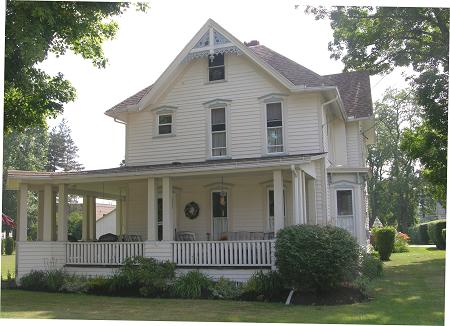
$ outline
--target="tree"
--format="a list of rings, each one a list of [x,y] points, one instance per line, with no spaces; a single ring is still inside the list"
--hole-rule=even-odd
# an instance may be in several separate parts
[[[83,169],[83,165],[78,162],[78,148],[75,144],[71,136],[71,129],[64,118],[58,126],[53,128],[49,134],[49,143],[47,157],[47,163],[45,167],[46,171],[54,172],[57,171],[75,171]]]
[[[4,132],[23,131],[31,127],[45,127],[47,118],[56,116],[63,111],[64,104],[74,100],[76,95],[75,89],[60,73],[55,76],[50,76],[36,66],[45,60],[50,52],[62,56],[69,50],[93,62],[96,67],[101,68],[105,67],[107,60],[102,49],[102,44],[106,41],[114,38],[118,30],[118,24],[112,19],[129,8],[129,3],[81,2],[40,2],[14,1],[8,0],[6,7],[5,46],[5,79],[4,102]],[[146,4],[137,4],[138,9],[144,11],[148,8]]]
[[[46,130],[42,128],[28,128],[24,133],[14,132],[4,135],[3,152],[3,177],[2,206],[2,211],[16,221],[17,209],[16,211],[17,204],[16,191],[6,191],[6,181],[7,171],[13,169],[33,171],[43,171],[47,160],[48,139],[48,135]],[[37,219],[37,199],[36,194],[31,193],[28,198],[30,204],[28,210],[28,215],[30,219],[30,227]],[[30,230],[34,229],[31,226]]]
[[[428,186],[417,167],[417,162],[404,152],[401,148],[401,141],[406,128],[414,128],[422,122],[417,114],[419,109],[411,90],[400,90],[388,89],[385,93],[383,99],[375,103],[375,113],[378,142],[374,145],[368,147],[368,164],[371,172],[368,183],[370,214],[370,226],[377,217],[384,223],[397,226],[401,231],[406,231],[407,227],[415,224],[418,216],[419,203],[422,202],[422,211],[430,204]]]
[[[422,108],[420,125],[405,134],[402,147],[412,159],[419,159],[425,170],[423,174],[425,178],[436,186],[435,196],[445,200],[447,160],[448,85],[449,69],[448,55],[449,51],[449,9],[437,8],[403,8],[381,7],[333,7],[329,9],[322,7],[307,7],[305,12],[314,14],[316,19],[330,18],[334,41],[328,43],[332,58],[342,60],[346,71],[362,69],[367,70],[372,74],[385,74],[390,72],[396,67],[412,67],[417,75],[408,77],[415,94],[417,104]]]

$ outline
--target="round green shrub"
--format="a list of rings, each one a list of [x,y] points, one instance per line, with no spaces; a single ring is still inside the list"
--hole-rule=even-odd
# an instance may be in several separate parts
[[[381,261],[385,261],[389,260],[394,248],[395,238],[396,232],[395,228],[390,226],[385,226],[387,227],[378,228],[376,232],[377,246],[377,251],[379,252]]]
[[[210,294],[213,283],[213,281],[206,275],[197,270],[193,270],[177,278],[174,283],[173,288],[173,293],[175,297],[192,299],[201,298],[209,298]]]
[[[276,271],[267,271],[269,272],[258,271],[252,275],[248,281],[244,283],[242,290],[241,298],[245,300],[273,301],[284,301],[286,298],[290,290],[285,288],[283,280],[280,274]]]
[[[360,248],[355,238],[347,231],[341,228],[330,226],[308,225],[296,225],[285,228],[278,232],[276,242],[276,265],[282,278],[288,285],[298,289],[312,290],[320,292],[324,292],[329,291],[339,286],[342,282],[349,281],[358,273],[358,269],[360,252]]]
[[[442,250],[446,248],[446,245],[445,240],[442,234],[442,230],[446,228],[446,221],[444,220],[437,220],[428,223],[428,232],[430,240],[435,244],[437,249],[442,249]]]
[[[419,229],[419,232],[420,244],[429,244],[430,240],[428,231],[428,227],[429,227],[428,223],[422,223],[418,225]]]

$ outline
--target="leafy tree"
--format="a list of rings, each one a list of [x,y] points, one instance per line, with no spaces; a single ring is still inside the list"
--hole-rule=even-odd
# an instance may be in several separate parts
[[[63,111],[64,104],[74,100],[77,92],[61,73],[51,76],[38,68],[37,64],[44,61],[50,53],[63,56],[68,50],[91,61],[96,67],[101,68],[105,67],[107,60],[102,49],[102,44],[106,41],[114,38],[118,30],[118,24],[112,19],[129,8],[129,3],[82,2],[54,1],[49,2],[19,1],[8,0],[6,6],[5,47],[5,78],[4,101],[4,132],[23,131],[31,127],[45,127],[47,117],[54,117]],[[144,11],[148,8],[146,4],[137,4],[138,9]]]
[[[422,211],[434,203],[429,201],[429,187],[417,168],[417,162],[404,152],[401,148],[401,142],[405,128],[414,128],[421,122],[417,114],[419,109],[411,90],[398,90],[388,89],[384,95],[383,99],[375,103],[375,112],[378,143],[368,148],[368,162],[371,173],[368,182],[370,213],[370,226],[377,217],[385,224],[398,225],[399,229],[405,231],[408,226],[415,224],[418,216],[419,202],[422,202]]]
[[[448,84],[449,70],[449,8],[403,8],[381,7],[335,7],[329,8],[308,6],[305,12],[314,14],[316,19],[330,19],[334,40],[329,43],[332,58],[342,60],[346,71],[364,69],[373,74],[385,74],[390,72],[396,67],[412,67],[417,74],[408,77],[415,94],[417,104],[422,108],[421,117],[421,124],[405,133],[402,148],[414,159],[419,159],[424,168],[424,177],[437,186],[435,195],[444,202],[445,196],[447,161]]]
[[[17,204],[16,191],[6,191],[6,181],[7,171],[13,169],[35,171],[43,171],[47,160],[48,136],[47,131],[42,128],[28,128],[24,133],[14,132],[4,135],[3,152],[3,177],[2,206],[2,211],[16,221],[17,209]],[[37,221],[37,199],[36,194],[30,193],[28,200],[30,204],[28,208],[29,224],[31,227]]]
[[[78,211],[74,211],[69,214],[68,221],[68,233],[72,238],[77,240],[81,240],[82,234],[82,214]]]
[[[66,120],[64,118],[58,126],[53,128],[49,134],[49,143],[46,170],[53,172],[63,170],[61,171],[83,170],[83,165],[78,162],[78,148],[75,144],[71,136],[71,130]]]

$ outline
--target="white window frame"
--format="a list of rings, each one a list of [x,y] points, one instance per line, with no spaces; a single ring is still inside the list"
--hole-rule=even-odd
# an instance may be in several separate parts
[[[270,206],[269,195],[270,191],[274,191],[274,187],[272,186],[266,188],[266,207],[267,211],[266,218],[266,228],[268,232],[275,232],[273,231],[275,230],[270,228]],[[286,220],[287,218],[287,188],[283,186],[283,196],[284,208],[283,206],[284,220],[285,226],[287,226]]]
[[[230,207],[229,203],[230,199],[230,190],[227,186],[227,188],[220,189],[216,188],[210,190],[210,200],[209,198],[210,206],[210,214],[211,226],[210,228],[211,240],[214,240],[214,214],[213,197],[213,193],[215,193],[223,191],[227,193],[227,199],[226,203],[227,215],[226,217],[227,221],[227,231],[231,230],[230,229],[230,213],[229,209]]]
[[[340,186],[342,187],[336,187],[334,190],[335,210],[336,213],[335,226],[339,227],[338,222],[339,215],[338,208],[338,199],[337,195],[338,191],[351,191],[352,197],[351,195],[352,201],[352,217],[353,231],[352,235],[356,238],[357,238],[356,225],[356,216],[355,189],[352,187],[346,187]],[[340,215],[343,216],[350,216],[348,215]]]
[[[203,103],[203,105],[206,109],[205,113],[207,117],[207,128],[206,132],[207,146],[206,145],[207,151],[206,156],[208,160],[223,159],[229,159],[232,157],[231,150],[231,141],[230,136],[231,132],[230,123],[230,106],[231,100],[219,99],[214,100]],[[226,145],[226,155],[218,156],[212,156],[212,132],[211,109],[218,109],[223,107],[225,111],[225,123]]]
[[[226,67],[228,63],[228,54],[227,56],[224,52],[223,57],[224,55],[224,66],[223,64],[224,70],[224,79],[210,81],[209,77],[209,73],[210,69],[209,64],[210,60],[208,55],[207,59],[206,72],[205,80],[205,84],[212,84],[226,82],[227,80],[227,71]],[[218,66],[217,66],[215,67],[220,67]]]
[[[173,132],[173,126],[174,114],[172,113],[161,113],[157,115],[157,119],[158,129],[157,131],[158,135],[171,135]],[[160,127],[163,126],[170,126],[171,128],[171,132],[169,133],[165,133],[161,134],[160,131]],[[163,123],[162,125],[159,118],[163,116],[170,116],[171,118],[171,122],[169,123]]]
[[[287,139],[288,131],[288,124],[287,126],[288,116],[287,111],[288,109],[286,104],[285,97],[289,95],[286,94],[278,93],[272,93],[265,95],[258,98],[261,104],[262,117],[261,126],[263,130],[264,137],[261,145],[262,147],[262,156],[271,156],[288,155],[288,137]],[[283,150],[282,152],[269,152],[268,147],[267,116],[267,105],[273,103],[281,103],[282,124]]]
[[[152,110],[154,113],[154,129],[153,136],[154,138],[171,137],[176,136],[176,113],[177,107],[169,106],[162,106]],[[159,121],[160,116],[164,116],[162,115],[169,115],[173,118],[171,124],[160,124]],[[165,125],[171,125],[171,133],[164,134],[160,134],[159,131],[159,126],[163,126]]]

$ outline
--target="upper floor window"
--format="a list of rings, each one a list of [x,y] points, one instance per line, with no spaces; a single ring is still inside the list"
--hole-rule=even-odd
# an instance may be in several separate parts
[[[279,102],[275,103],[270,103],[266,104],[267,130],[267,149],[268,153],[284,152],[283,141],[283,123],[282,104]]]
[[[212,157],[218,157],[227,155],[227,147],[226,124],[226,115],[225,108],[212,108],[211,111],[211,153]]]
[[[173,116],[172,114],[159,114],[158,117],[158,134],[161,135],[172,134],[172,130]]]
[[[209,58],[208,61],[209,64],[208,69],[209,77],[209,81],[215,81],[224,80],[225,78],[224,54],[216,54],[213,59]]]

